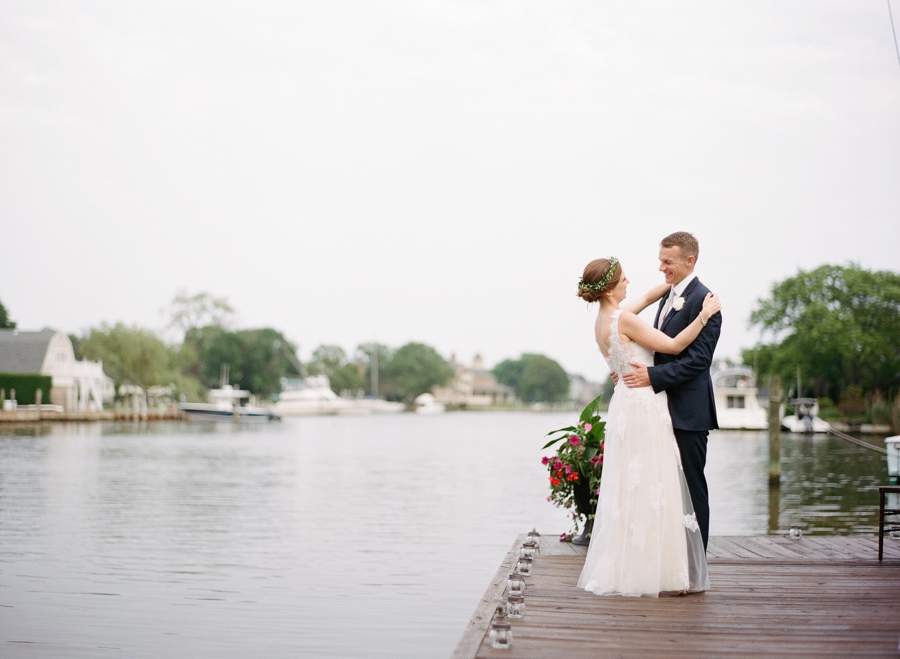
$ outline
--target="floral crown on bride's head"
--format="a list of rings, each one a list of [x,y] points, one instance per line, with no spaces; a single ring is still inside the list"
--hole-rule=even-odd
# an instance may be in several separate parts
[[[582,278],[579,283],[579,289],[583,291],[601,292],[606,288],[616,271],[618,264],[618,259],[612,256],[608,258],[609,264],[609,268],[597,282],[593,283],[585,283]]]

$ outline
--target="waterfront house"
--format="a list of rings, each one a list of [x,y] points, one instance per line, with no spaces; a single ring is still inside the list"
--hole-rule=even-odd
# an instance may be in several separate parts
[[[458,363],[454,354],[450,360],[449,364],[455,371],[453,378],[446,387],[435,387],[433,394],[437,402],[456,407],[465,408],[485,408],[497,405],[512,405],[515,401],[514,390],[510,387],[498,383],[496,376],[490,371],[485,369],[482,357],[476,354],[471,367]]]
[[[101,411],[104,402],[112,403],[115,392],[114,381],[103,372],[102,362],[80,361],[76,359],[72,342],[64,332],[48,329],[37,331],[26,331],[15,329],[1,329],[0,334],[0,373],[9,373],[51,376],[50,400],[43,402],[61,406],[68,412]]]

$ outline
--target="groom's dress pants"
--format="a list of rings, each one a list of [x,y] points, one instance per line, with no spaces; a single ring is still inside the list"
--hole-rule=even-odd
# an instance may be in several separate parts
[[[708,488],[704,473],[707,451],[708,431],[690,431],[675,428],[674,432],[681,454],[682,466],[696,515],[705,550],[708,544],[709,532],[709,507]]]

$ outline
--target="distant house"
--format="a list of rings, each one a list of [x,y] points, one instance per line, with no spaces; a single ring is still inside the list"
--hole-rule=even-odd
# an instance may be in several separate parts
[[[458,362],[453,355],[450,360],[450,366],[455,369],[455,374],[448,386],[435,388],[434,395],[437,401],[450,405],[467,408],[488,407],[500,404],[512,404],[515,400],[514,390],[510,387],[498,383],[497,379],[492,372],[485,369],[481,355],[476,355],[470,368]]]
[[[66,411],[93,411],[102,409],[103,402],[112,402],[115,392],[114,381],[104,374],[101,362],[81,361],[76,360],[71,340],[64,332],[48,329],[37,331],[25,331],[14,329],[1,329],[0,334],[0,373],[37,374],[51,376],[52,382],[49,403],[62,406]]]

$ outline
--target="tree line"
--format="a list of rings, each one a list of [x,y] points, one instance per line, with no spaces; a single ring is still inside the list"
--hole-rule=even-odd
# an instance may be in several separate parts
[[[432,347],[422,343],[411,342],[397,348],[374,342],[360,344],[351,355],[338,345],[321,345],[314,350],[309,361],[302,363],[297,356],[297,346],[274,328],[233,329],[235,311],[226,299],[203,293],[192,295],[182,292],[175,297],[169,308],[167,330],[177,333],[181,340],[167,343],[156,331],[121,323],[101,325],[70,336],[77,358],[103,362],[104,370],[115,382],[117,393],[122,385],[136,385],[145,389],[157,385],[175,385],[175,395],[193,401],[204,400],[207,389],[219,387],[223,365],[228,367],[229,383],[267,400],[280,392],[282,378],[301,378],[310,375],[326,375],[335,394],[353,396],[373,394],[373,385],[377,386],[378,394],[386,399],[410,403],[420,394],[447,384],[455,374],[454,367]],[[542,355],[524,355],[518,360],[506,360],[493,369],[500,383],[513,387],[519,399],[527,402],[565,400],[568,393],[568,375],[556,361]],[[16,327],[5,308],[0,302],[0,327]]]
[[[742,352],[743,363],[754,367],[761,374],[773,374],[780,377],[783,390],[794,396],[816,396],[825,410],[833,405],[845,418],[900,425],[897,418],[900,405],[900,274],[890,271],[870,271],[852,263],[848,265],[824,265],[810,271],[801,270],[795,275],[773,285],[769,296],[759,300],[750,317],[750,325],[759,328],[762,336],[758,345]],[[800,377],[799,391],[796,383],[799,371]]]

